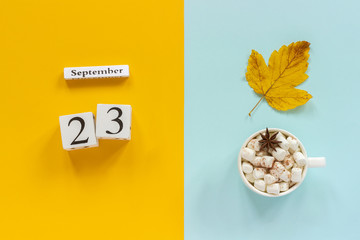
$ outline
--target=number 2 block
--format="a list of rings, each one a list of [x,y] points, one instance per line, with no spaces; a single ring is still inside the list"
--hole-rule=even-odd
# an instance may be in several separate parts
[[[132,109],[130,105],[103,104],[97,104],[96,130],[96,134],[97,138],[106,139],[112,139],[131,140],[131,117]]]
[[[72,150],[84,148],[94,147],[98,147],[98,141],[95,134],[95,129],[94,116],[92,112],[88,112],[84,113],[80,113],[78,114],[59,116],[63,148],[66,150]]]

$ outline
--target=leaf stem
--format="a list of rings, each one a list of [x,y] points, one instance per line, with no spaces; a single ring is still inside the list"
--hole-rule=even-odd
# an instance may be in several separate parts
[[[250,118],[251,116],[251,114],[262,100],[265,96],[264,94],[254,107],[249,113]]]

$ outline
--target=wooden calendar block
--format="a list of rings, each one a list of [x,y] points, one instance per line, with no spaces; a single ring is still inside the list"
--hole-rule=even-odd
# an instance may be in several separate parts
[[[130,105],[103,104],[97,104],[96,128],[96,137],[104,139],[112,139],[131,140],[131,117],[132,109]]]
[[[129,77],[129,66],[127,65],[114,65],[110,66],[104,66],[82,67],[72,67],[64,68],[64,77],[66,80],[79,79],[100,78],[110,78],[125,77]]]
[[[72,150],[84,148],[94,147],[98,147],[98,141],[96,137],[95,130],[95,121],[94,116],[92,112],[85,112],[87,113],[82,113],[69,115],[59,116],[60,124],[61,134],[63,146],[64,150]]]

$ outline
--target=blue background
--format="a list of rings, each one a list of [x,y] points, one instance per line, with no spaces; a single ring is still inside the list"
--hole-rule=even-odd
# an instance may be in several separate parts
[[[359,77],[360,31],[360,4],[356,1],[297,1],[185,0],[185,239],[305,239],[360,239],[360,175],[360,102],[359,97],[360,81]],[[262,197],[247,189],[240,178],[237,168],[237,154],[243,142],[251,133],[266,127],[274,127],[286,129],[299,137],[305,146],[309,156],[327,156],[327,167],[322,169],[309,169],[306,179],[296,191],[285,197],[273,199]],[[307,73],[310,78],[298,88],[309,91],[314,97],[307,104],[291,111],[281,112],[274,110],[264,100],[258,107],[251,118],[247,115],[259,98],[248,85],[245,79],[247,60],[253,48],[261,53],[267,61],[272,51],[298,40],[305,40],[311,43],[309,66]]]

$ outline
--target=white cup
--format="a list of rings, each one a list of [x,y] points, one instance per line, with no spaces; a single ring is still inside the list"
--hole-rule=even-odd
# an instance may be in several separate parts
[[[271,128],[270,127],[269,132],[280,132],[287,136],[291,136],[292,137],[298,139],[300,149],[303,154],[307,160],[302,173],[302,177],[301,181],[293,186],[288,190],[277,195],[272,194],[264,192],[261,191],[255,188],[246,178],[242,169],[241,150],[240,151],[238,157],[238,167],[240,174],[241,177],[246,186],[253,191],[261,195],[269,197],[278,197],[286,195],[292,192],[296,189],[298,188],[305,178],[308,168],[325,167],[326,165],[326,161],[325,157],[308,157],[305,149],[301,141],[292,134],[282,129],[275,128]],[[251,140],[257,136],[261,133],[265,134],[266,130],[264,129],[259,131],[258,131],[251,135],[244,143],[241,149],[245,148],[249,142]]]

